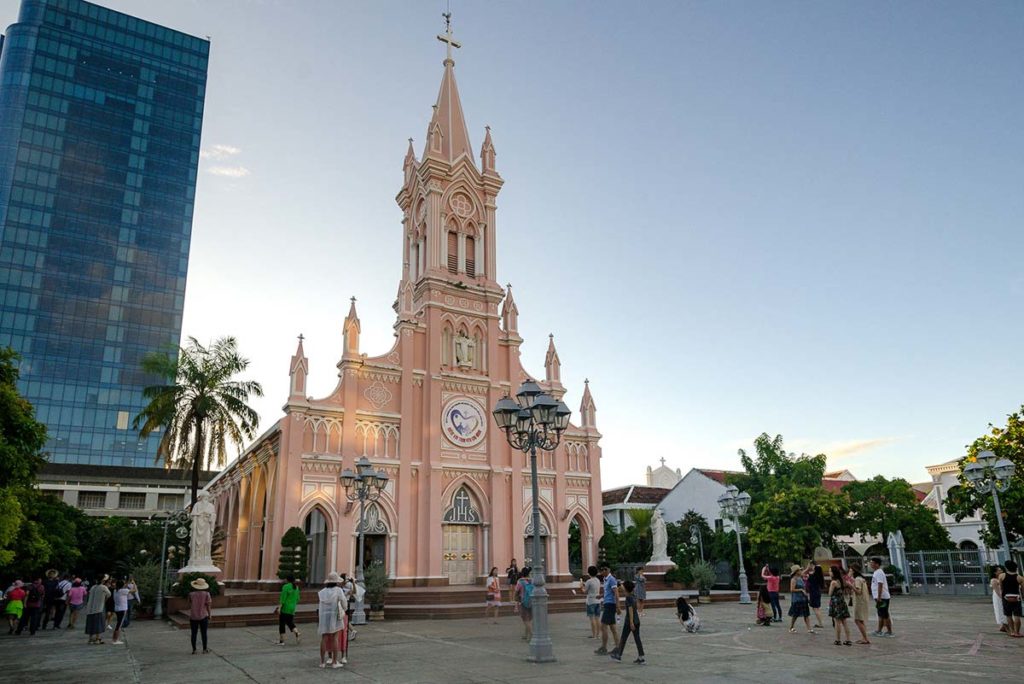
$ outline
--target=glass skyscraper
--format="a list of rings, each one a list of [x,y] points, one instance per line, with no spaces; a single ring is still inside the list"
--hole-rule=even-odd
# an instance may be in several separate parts
[[[127,466],[153,466],[158,436],[140,442],[130,423],[144,405],[143,388],[154,381],[139,371],[143,354],[179,344],[189,251],[209,48],[207,41],[80,0],[23,0],[18,22],[9,27],[0,52],[0,346],[11,346],[22,355],[20,386],[49,430],[48,450],[51,462]]]

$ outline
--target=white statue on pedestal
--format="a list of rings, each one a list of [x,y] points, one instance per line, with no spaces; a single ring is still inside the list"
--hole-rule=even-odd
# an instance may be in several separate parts
[[[216,509],[210,498],[209,493],[204,490],[199,492],[196,503],[192,506],[190,514],[191,522],[191,534],[189,564],[178,572],[200,572],[213,573],[220,572],[220,569],[214,566],[212,560],[212,540],[216,518]]]
[[[671,562],[667,552],[667,529],[660,508],[654,510],[654,514],[651,523],[651,531],[653,552],[650,563],[667,562]]]
[[[462,332],[455,338],[455,351],[456,365],[459,367],[473,367],[475,362],[475,341]]]

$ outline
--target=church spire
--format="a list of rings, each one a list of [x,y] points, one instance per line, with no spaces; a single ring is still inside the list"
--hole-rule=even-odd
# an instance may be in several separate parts
[[[462,45],[453,39],[451,27],[451,14],[445,12],[446,32],[437,36],[438,40],[447,44],[447,55],[443,63],[445,68],[434,113],[428,132],[424,158],[433,158],[452,163],[462,155],[466,155],[472,165],[473,161],[472,151],[454,73],[454,61],[451,50]]]
[[[560,362],[553,338],[553,334],[549,334],[549,344],[545,359],[546,381],[551,384],[561,385],[560,376]]]
[[[298,345],[295,354],[291,357],[290,370],[290,399],[304,400],[307,396],[306,391],[306,380],[308,376],[308,361],[304,353],[303,344],[304,337],[301,333],[298,337]]]
[[[359,358],[359,338],[361,331],[361,325],[356,310],[356,298],[352,296],[351,301],[350,310],[343,324],[343,334],[344,344],[343,359],[354,358]]]
[[[581,427],[586,428],[596,428],[596,406],[590,391],[589,384],[589,378],[585,382],[585,387],[580,407]]]
[[[481,160],[481,169],[484,174],[489,174],[498,175],[495,169],[495,160],[496,154],[491,135],[490,125],[485,127],[486,132],[484,141],[482,145],[480,154]]]

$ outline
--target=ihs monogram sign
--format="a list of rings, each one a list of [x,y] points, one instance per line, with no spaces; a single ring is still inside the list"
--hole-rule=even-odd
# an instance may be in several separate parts
[[[442,415],[442,431],[449,442],[456,446],[464,448],[471,448],[481,443],[486,435],[487,425],[485,415],[481,407],[476,402],[464,397],[451,399],[446,405]]]

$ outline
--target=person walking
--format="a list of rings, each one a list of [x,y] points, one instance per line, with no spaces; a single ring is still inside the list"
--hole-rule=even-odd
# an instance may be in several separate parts
[[[591,634],[589,638],[599,638],[601,629],[600,624],[601,601],[600,597],[602,586],[601,580],[597,577],[599,569],[595,566],[589,566],[587,570],[588,576],[585,582],[582,582],[585,599],[586,613],[591,629]]]
[[[34,635],[38,629],[44,608],[46,590],[42,578],[36,578],[27,589],[24,603],[25,607],[18,624],[15,634],[20,635],[27,625],[29,629],[29,634]]]
[[[826,584],[824,574],[820,565],[812,560],[807,569],[805,580],[808,592],[808,600],[810,609],[814,612],[816,619],[815,628],[823,628],[821,609],[821,598]]]
[[[636,573],[633,581],[635,586],[634,591],[634,595],[636,599],[639,615],[644,616],[645,603],[647,598],[646,583],[646,578],[643,569],[639,568]]]
[[[46,631],[48,623],[52,620],[56,608],[55,604],[58,593],[58,586],[60,581],[59,572],[55,569],[49,569],[45,574],[45,579],[43,583],[44,589],[44,599],[41,612],[41,629]]]
[[[69,623],[66,629],[74,629],[80,612],[85,604],[86,597],[88,592],[81,579],[76,577],[72,582],[68,594],[67,600],[70,611]]]
[[[870,589],[861,571],[860,563],[853,563],[850,567],[850,571],[853,578],[853,615],[855,625],[860,633],[861,637],[856,643],[860,645],[867,645],[871,644],[866,628],[866,623],[869,617],[869,601]]]
[[[23,587],[23,582],[20,580],[15,580],[11,588],[7,591],[6,596],[7,604],[5,608],[5,615],[7,618],[9,626],[9,635],[13,635],[24,613],[24,603],[27,593]]]
[[[209,585],[204,577],[199,577],[190,583],[192,590],[189,594],[190,612],[190,630],[192,654],[196,655],[197,645],[197,632],[201,635],[203,649],[202,654],[210,653],[208,646],[208,633],[209,623],[211,616],[212,599],[209,590]]]
[[[333,668],[342,668],[343,664],[338,654],[338,644],[337,635],[343,628],[348,603],[345,590],[338,585],[342,583],[342,577],[333,571],[328,574],[324,588],[318,592],[318,633],[321,637],[320,644],[320,660],[319,667],[323,669],[329,665]]]
[[[1001,585],[1000,577],[1003,575],[1003,567],[996,565],[991,568],[990,575],[990,588],[996,624],[999,626],[999,632],[1008,633],[1007,620],[1002,606]]]
[[[870,560],[872,569],[871,590],[871,595],[875,602],[878,619],[878,629],[872,633],[873,636],[890,638],[894,636],[890,611],[890,604],[891,598],[885,573],[882,569],[881,558],[875,557]]]
[[[621,584],[625,592],[625,618],[620,639],[616,648],[610,655],[611,659],[621,662],[623,652],[630,634],[632,634],[638,653],[638,658],[634,660],[634,664],[644,664],[646,660],[640,634],[640,616],[638,610],[638,599],[635,594],[635,586],[634,582],[627,580]]]
[[[492,622],[496,625],[501,603],[501,598],[500,581],[498,575],[498,569],[496,565],[491,569],[486,580],[486,590],[485,619],[490,611],[493,607],[493,618]]]
[[[53,601],[52,620],[52,625],[53,629],[61,629],[63,621],[67,608],[68,595],[72,585],[67,573],[57,582],[55,594]],[[46,628],[45,622],[42,629]]]
[[[274,612],[278,614],[279,644],[283,646],[286,628],[293,634],[297,643],[299,643],[300,633],[296,627],[294,620],[295,614],[300,597],[300,591],[293,576],[289,575],[282,587],[279,598],[279,603]]]
[[[779,597],[779,592],[781,580],[780,575],[780,571],[775,567],[771,567],[766,563],[762,570],[761,576],[765,581],[772,612],[772,622],[782,622],[782,612]]]
[[[1015,561],[1009,560],[1004,563],[1005,570],[1000,579],[1000,584],[1004,615],[1006,619],[1008,633],[1010,637],[1017,638],[1024,636],[1021,632],[1022,610],[1022,588],[1024,581],[1018,573],[1018,567]]]
[[[509,603],[515,603],[515,595],[516,585],[520,577],[520,570],[518,567],[516,559],[514,557],[506,570],[506,575],[509,592]]]
[[[129,598],[130,592],[124,580],[117,580],[113,594],[113,604],[115,616],[115,625],[113,633],[112,645],[120,645],[124,643],[121,639],[121,635],[127,613],[129,606]]]
[[[607,648],[610,639],[614,651],[618,641],[618,635],[616,627],[616,617],[622,612],[619,603],[619,583],[607,565],[603,565],[600,572],[603,580],[601,624],[601,646],[595,650],[595,654],[600,655],[610,654]]]
[[[136,603],[140,602],[141,598],[139,593],[138,586],[133,576],[129,575],[125,584],[126,589],[128,590],[127,605],[124,620],[122,625],[122,629],[129,627]]]
[[[534,586],[530,577],[532,570],[529,566],[521,569],[521,576],[517,582],[514,594],[516,609],[519,614],[524,626],[524,633],[523,640],[529,642],[532,637],[532,598]]]
[[[847,604],[847,593],[842,571],[838,567],[833,565],[830,569],[830,581],[828,589],[829,601],[829,607],[828,612],[833,621],[835,632],[835,645],[842,645],[851,646],[849,627],[846,621],[850,618],[849,608]],[[845,639],[841,639],[841,632],[845,635]]]
[[[104,644],[102,637],[106,629],[105,609],[107,599],[110,595],[110,591],[105,582],[98,578],[90,587],[85,609],[86,617],[85,632],[89,636],[88,644]]]
[[[796,633],[795,625],[798,618],[803,618],[808,634],[815,634],[809,621],[810,611],[808,597],[808,592],[803,575],[803,570],[799,565],[793,564],[791,568],[790,582],[791,604],[788,613],[791,619],[789,633]]]

